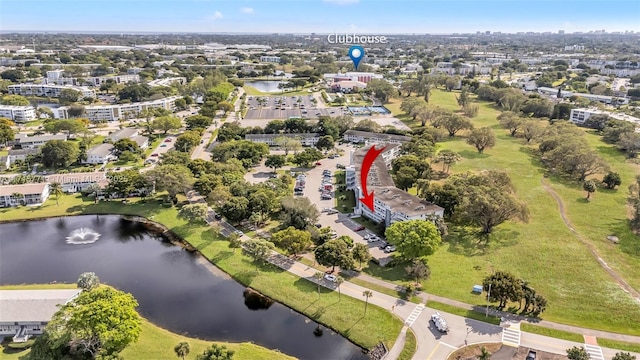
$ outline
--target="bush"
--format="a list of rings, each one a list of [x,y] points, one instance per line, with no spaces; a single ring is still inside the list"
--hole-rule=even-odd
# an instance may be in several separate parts
[[[7,347],[11,349],[18,350],[25,350],[31,348],[35,342],[35,339],[30,339],[25,342],[18,343],[14,342],[7,344]]]

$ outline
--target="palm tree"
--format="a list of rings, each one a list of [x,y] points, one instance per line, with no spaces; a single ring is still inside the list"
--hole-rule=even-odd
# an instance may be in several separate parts
[[[324,276],[325,275],[321,272],[316,272],[314,275],[314,277],[317,281],[317,286],[318,296],[320,296],[320,282]]]
[[[341,276],[337,276],[336,279],[337,289],[338,287],[339,293],[339,301],[341,298],[341,287],[340,289],[341,284],[345,281]]]
[[[22,204],[24,201],[24,194],[23,194],[19,192],[15,192],[11,194],[11,197],[15,199],[18,203],[18,205]]]
[[[190,347],[189,343],[185,342],[181,342],[175,346],[174,350],[177,356],[182,358],[184,360],[186,356],[190,353]]]
[[[491,356],[491,352],[490,354],[484,345],[481,349],[481,354],[477,356],[479,360],[489,360]]]
[[[56,204],[58,207],[59,203],[59,196],[63,194],[63,192],[62,187],[60,183],[55,182],[50,184],[50,193],[56,196]]]
[[[368,303],[368,299],[373,296],[373,293],[369,290],[365,290],[363,293],[363,297],[364,295],[366,299],[365,304],[365,316],[366,314]]]

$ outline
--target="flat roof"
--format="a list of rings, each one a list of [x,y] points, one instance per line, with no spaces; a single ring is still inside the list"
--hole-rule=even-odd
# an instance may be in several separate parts
[[[345,136],[349,135],[362,137],[365,138],[389,139],[391,139],[402,142],[411,140],[410,136],[399,135],[393,134],[379,133],[362,131],[354,130],[347,130],[344,134]]]
[[[0,323],[31,322],[48,322],[59,309],[59,305],[63,305],[78,295],[83,290],[79,289],[52,289],[50,290],[0,290]]]
[[[295,133],[293,134],[289,133],[287,134],[246,134],[245,137],[246,140],[263,139],[272,139],[280,137],[295,138],[311,138],[320,137],[320,133]]]
[[[0,196],[10,196],[15,193],[20,193],[24,195],[37,194],[42,194],[45,187],[49,184],[45,183],[28,183],[30,184],[8,185],[0,185]]]

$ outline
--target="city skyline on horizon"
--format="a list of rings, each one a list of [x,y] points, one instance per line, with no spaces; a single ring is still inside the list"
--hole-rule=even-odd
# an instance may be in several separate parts
[[[395,34],[400,35],[423,34],[471,34],[488,31],[514,34],[519,32],[556,33],[561,29],[567,33],[598,31],[615,32],[640,32],[640,0],[612,0],[608,1],[584,0],[561,1],[557,0],[491,0],[483,1],[461,0],[453,1],[435,0],[420,1],[412,0],[310,0],[301,1],[283,0],[260,1],[256,0],[226,1],[204,0],[140,0],[134,1],[114,0],[110,1],[100,0],[85,1],[75,0],[62,0],[55,2],[40,0],[3,0],[0,21],[2,32],[136,33],[270,34],[274,33],[299,34]],[[38,8],[38,12],[24,12],[31,5]]]

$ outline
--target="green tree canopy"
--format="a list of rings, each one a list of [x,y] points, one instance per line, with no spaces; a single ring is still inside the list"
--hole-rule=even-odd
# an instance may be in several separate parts
[[[385,232],[385,236],[390,244],[394,245],[403,257],[407,259],[412,259],[433,254],[441,242],[441,236],[436,226],[429,221],[421,220],[407,220],[409,221],[396,222],[390,225]]]
[[[298,230],[291,226],[283,230],[273,233],[271,240],[277,246],[285,250],[290,254],[296,255],[305,250],[312,244],[311,235],[307,230]]]

